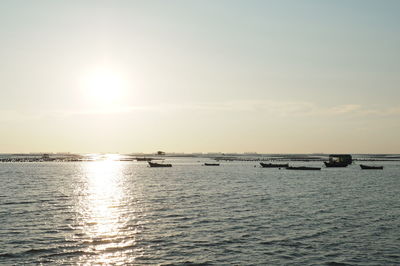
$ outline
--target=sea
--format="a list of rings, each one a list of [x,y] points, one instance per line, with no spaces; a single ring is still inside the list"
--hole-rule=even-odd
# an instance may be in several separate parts
[[[361,170],[357,162],[345,168],[322,168],[322,162],[291,162],[292,165],[321,166],[321,171],[299,171],[274,168],[268,169],[259,167],[258,162],[248,161],[222,161],[220,166],[209,167],[202,164],[211,160],[204,158],[169,158],[164,161],[172,164],[172,168],[149,168],[145,162],[105,160],[74,162],[0,162],[0,265],[36,265],[40,264],[59,265],[400,265],[400,161],[373,162],[372,164],[385,166],[383,170]]]

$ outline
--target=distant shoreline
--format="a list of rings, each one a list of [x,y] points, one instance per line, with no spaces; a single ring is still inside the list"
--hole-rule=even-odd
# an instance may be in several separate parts
[[[84,162],[110,160],[115,161],[135,161],[158,160],[163,160],[171,158],[198,158],[209,159],[217,161],[254,161],[258,162],[269,161],[284,161],[291,162],[295,161],[304,162],[319,162],[328,161],[329,154],[197,154],[168,154],[164,155],[148,154],[83,154],[61,153],[52,153],[48,154],[36,153],[34,154],[0,154],[0,162]],[[400,161],[400,154],[352,154],[353,158],[353,161]]]

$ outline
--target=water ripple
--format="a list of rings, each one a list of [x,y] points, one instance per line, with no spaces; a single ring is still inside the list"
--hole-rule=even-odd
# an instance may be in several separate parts
[[[240,162],[227,163],[212,169],[203,167],[196,161],[189,159],[175,159],[173,169],[152,169],[141,163],[121,162],[101,162],[26,164],[0,165],[0,225],[0,263],[11,264],[107,264],[196,265],[400,265],[400,258],[398,254],[400,225],[399,218],[400,166],[388,162],[383,172],[363,172],[355,165],[343,170],[330,169],[314,173],[254,168],[252,163]]]

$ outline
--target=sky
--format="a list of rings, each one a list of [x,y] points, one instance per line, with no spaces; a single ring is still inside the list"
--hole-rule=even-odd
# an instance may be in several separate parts
[[[2,0],[0,7],[0,153],[39,152],[154,152],[160,150],[170,152],[344,153],[400,153],[400,8],[400,1],[338,0],[301,0],[239,1],[235,0],[161,1],[42,1]]]

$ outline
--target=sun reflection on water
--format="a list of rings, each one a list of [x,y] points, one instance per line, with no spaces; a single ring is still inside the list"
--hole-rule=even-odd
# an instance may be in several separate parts
[[[118,209],[122,196],[122,190],[120,186],[120,163],[109,160],[101,161],[87,164],[86,173],[88,185],[87,188],[87,203],[88,207],[87,226],[86,230],[93,238],[100,237],[106,237],[115,234],[119,224],[118,221],[119,216]]]
[[[126,201],[129,196],[124,186],[124,176],[123,171],[126,166],[126,163],[118,161],[118,155],[107,155],[104,159],[92,162],[87,162],[83,164],[83,168],[84,188],[81,188],[81,196],[77,207],[79,215],[78,219],[79,231],[78,238],[85,243],[87,253],[96,254],[93,256],[82,256],[80,260],[82,263],[93,264],[107,264],[122,263],[133,260],[132,251],[136,243],[135,230],[126,230],[130,221],[128,205]]]

